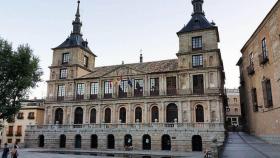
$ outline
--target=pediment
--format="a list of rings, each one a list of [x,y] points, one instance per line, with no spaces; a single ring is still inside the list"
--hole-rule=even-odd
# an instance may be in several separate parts
[[[139,70],[137,70],[125,65],[118,67],[114,69],[108,73],[107,73],[101,77],[109,77],[122,76],[126,76],[141,75],[146,73],[146,72]]]

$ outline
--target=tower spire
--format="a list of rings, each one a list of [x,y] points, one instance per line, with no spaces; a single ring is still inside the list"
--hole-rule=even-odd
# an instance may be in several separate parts
[[[76,34],[82,35],[81,34],[81,30],[82,24],[80,18],[80,0],[78,0],[77,4],[78,2],[77,10],[75,15],[75,19],[72,23],[73,27],[73,32],[71,33]]]
[[[194,11],[193,15],[201,14],[204,15],[203,7],[202,6],[204,2],[204,0],[192,0],[193,7]]]

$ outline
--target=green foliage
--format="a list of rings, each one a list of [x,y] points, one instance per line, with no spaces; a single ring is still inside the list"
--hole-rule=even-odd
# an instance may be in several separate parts
[[[4,120],[13,118],[15,114],[19,111],[20,107],[20,102],[22,99],[30,89],[36,87],[36,83],[41,81],[40,76],[41,78],[42,72],[39,66],[39,58],[33,55],[32,51],[28,45],[22,45],[18,47],[15,51],[12,49],[12,45],[7,41],[0,38],[0,119],[4,119]]]

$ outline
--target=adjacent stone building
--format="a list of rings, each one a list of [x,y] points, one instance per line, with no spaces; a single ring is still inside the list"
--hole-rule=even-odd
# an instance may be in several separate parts
[[[279,0],[258,27],[256,30],[241,50],[242,56],[239,61],[238,64],[240,68],[241,80],[241,84],[240,91],[242,111],[246,120],[246,128],[250,133],[260,137],[269,142],[280,144],[280,68],[280,1]]]
[[[21,102],[21,108],[19,112],[15,116],[14,120],[6,121],[3,122],[3,127],[1,130],[1,137],[0,144],[3,148],[4,143],[12,144],[17,143],[21,146],[25,145],[24,144],[25,132],[27,125],[43,125],[44,121],[44,100],[39,100],[35,99],[37,100],[25,100]]]
[[[48,83],[48,96],[46,102],[44,126],[30,126],[26,131],[26,147],[98,149],[102,150],[107,149],[160,150],[185,151],[201,151],[211,146],[216,139],[219,146],[224,142],[224,107],[223,103],[224,93],[224,70],[220,51],[218,47],[219,35],[217,26],[206,19],[202,8],[203,0],[193,0],[194,12],[190,21],[184,28],[177,33],[180,45],[177,59],[164,60],[151,62],[143,62],[142,56],[139,63],[99,67],[95,66],[96,55],[91,50],[81,34],[81,26],[79,9],[80,1],[77,9],[76,18],[73,22],[73,30],[70,36],[60,45],[53,49],[53,61],[50,67],[50,79]]]
[[[226,120],[228,121],[229,125],[240,126],[241,108],[240,103],[240,99],[239,90],[237,89],[226,89],[226,93],[228,101],[228,105],[226,109]]]

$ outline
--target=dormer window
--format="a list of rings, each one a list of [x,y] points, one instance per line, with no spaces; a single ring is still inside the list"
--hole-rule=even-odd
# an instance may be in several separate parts
[[[202,36],[198,36],[196,37],[192,37],[192,49],[195,50],[201,50],[202,48]]]
[[[84,56],[83,63],[84,66],[87,67],[88,67],[88,57],[86,56]]]
[[[70,59],[70,54],[68,53],[63,53],[62,60],[62,64],[66,64],[69,63]]]

